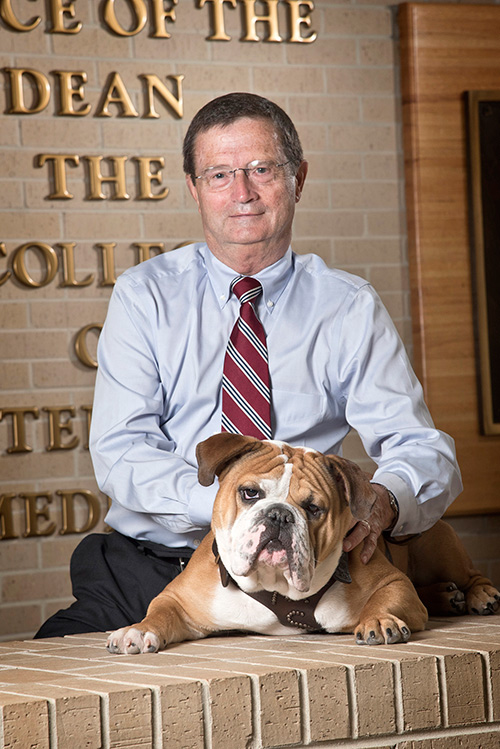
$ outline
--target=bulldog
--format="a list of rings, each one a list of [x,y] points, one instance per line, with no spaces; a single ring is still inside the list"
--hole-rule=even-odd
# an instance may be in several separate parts
[[[226,630],[234,630],[273,635],[285,635],[316,632],[354,633],[356,643],[372,645],[406,642],[412,633],[425,628],[429,612],[435,615],[458,613],[492,614],[499,609],[500,593],[474,567],[452,528],[441,520],[431,529],[401,546],[382,539],[368,564],[361,563],[359,546],[347,555],[342,550],[343,540],[356,519],[367,519],[376,496],[368,477],[357,465],[345,459],[275,441],[264,441],[223,432],[208,439],[197,446],[199,483],[208,487],[219,476],[219,488],[214,505],[211,531],[196,550],[186,568],[151,603],[143,621],[110,633],[106,647],[113,653],[157,652],[171,643],[201,638]]]

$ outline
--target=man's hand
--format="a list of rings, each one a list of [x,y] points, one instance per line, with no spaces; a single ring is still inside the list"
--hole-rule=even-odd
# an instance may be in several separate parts
[[[395,514],[390,502],[388,491],[385,487],[379,484],[373,483],[372,486],[377,496],[369,516],[366,520],[355,521],[352,527],[352,531],[345,539],[343,545],[343,549],[347,552],[352,550],[356,546],[364,541],[363,547],[360,558],[365,565],[371,558],[376,548],[378,539],[382,531],[390,527],[395,519]]]

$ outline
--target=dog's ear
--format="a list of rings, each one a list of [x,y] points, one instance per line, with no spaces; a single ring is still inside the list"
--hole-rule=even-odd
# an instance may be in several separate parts
[[[196,445],[196,456],[198,464],[198,479],[201,485],[208,486],[212,484],[216,475],[220,475],[225,468],[233,461],[242,455],[262,447],[262,442],[255,438],[226,432],[217,434]]]
[[[362,470],[357,464],[351,461],[335,455],[326,455],[325,460],[327,464],[327,468],[335,482],[342,487],[341,489],[354,517],[358,519],[364,519],[368,517],[376,498],[376,494],[370,482],[370,475]]]

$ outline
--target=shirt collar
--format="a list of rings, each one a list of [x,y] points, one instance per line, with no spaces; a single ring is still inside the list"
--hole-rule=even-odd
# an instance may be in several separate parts
[[[290,246],[285,255],[275,263],[265,268],[253,276],[261,282],[263,289],[263,299],[265,308],[271,315],[293,273],[293,254]],[[219,305],[221,309],[226,305],[230,297],[230,284],[238,274],[232,269],[217,259],[205,244],[201,249],[208,275]]]

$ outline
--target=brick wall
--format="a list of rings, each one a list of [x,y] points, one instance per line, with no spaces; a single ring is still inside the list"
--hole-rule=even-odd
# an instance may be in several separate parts
[[[306,635],[291,637],[225,637],[178,644],[159,654],[120,656],[108,654],[104,647],[105,635],[99,634],[0,644],[0,731],[5,747],[26,747],[70,749],[75,746],[143,749],[267,749],[292,746],[297,747],[358,749],[497,749],[500,744],[500,618],[465,617],[444,621],[432,620],[428,631],[416,634],[406,645],[363,647],[355,645],[352,636]]]
[[[0,402],[0,495],[3,499],[0,550],[0,637],[29,636],[47,616],[71,599],[67,560],[89,522],[89,492],[98,499],[100,517],[95,527],[102,530],[106,499],[97,490],[86,445],[88,410],[92,400],[94,369],[82,362],[75,350],[75,337],[84,326],[103,321],[113,276],[138,261],[149,243],[167,251],[181,243],[202,237],[195,207],[184,186],[180,150],[187,123],[198,108],[216,94],[245,89],[271,97],[284,107],[296,122],[311,169],[297,216],[293,246],[300,252],[317,251],[328,263],[367,277],[379,291],[411,352],[398,83],[398,50],[392,6],[375,1],[362,3],[316,0],[309,27],[301,25],[302,37],[317,32],[315,43],[242,42],[242,14],[224,3],[226,41],[209,41],[211,4],[177,3],[175,23],[165,23],[170,38],[151,38],[150,17],[141,33],[126,35],[113,34],[97,14],[109,3],[73,3],[75,15],[51,19],[42,0],[29,3],[12,3],[18,24],[36,26],[30,31],[14,31],[0,19],[0,67],[4,68],[0,131]],[[495,518],[470,518],[458,523],[475,557],[499,583],[499,529]],[[14,72],[28,69],[37,72],[39,85],[51,91],[48,106],[37,114],[12,113]],[[89,199],[90,156],[105,156],[101,173],[109,175],[110,157],[125,157],[125,183],[130,199],[113,198],[112,185],[103,184],[104,199]],[[155,95],[156,118],[146,117],[145,74],[158,76],[175,98],[179,94],[173,76],[182,76],[183,116]],[[157,182],[150,185],[151,195],[170,188],[166,199],[139,199],[138,157],[165,160]],[[40,156],[71,155],[65,168],[67,192],[75,197],[56,199],[51,159],[40,167]],[[62,75],[53,71],[74,71],[72,110],[89,107],[89,114],[60,116]],[[137,21],[126,2],[116,3],[117,23],[132,30]],[[137,116],[126,116],[125,93],[110,92],[111,74],[118,73]],[[289,36],[287,1],[279,2],[279,29],[283,39]],[[31,78],[26,78],[24,107],[35,108],[37,96],[30,93]],[[349,438],[348,455],[365,460],[357,439]],[[78,33],[52,33],[55,23],[69,29],[78,21],[83,25]],[[95,355],[96,330],[85,338],[90,359]],[[28,411],[15,425],[10,408]],[[108,116],[101,116],[107,95],[121,102],[107,105]],[[256,30],[264,38],[268,27],[261,23]],[[21,249],[42,242],[41,249]]]

